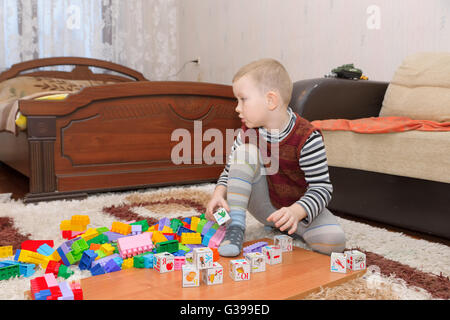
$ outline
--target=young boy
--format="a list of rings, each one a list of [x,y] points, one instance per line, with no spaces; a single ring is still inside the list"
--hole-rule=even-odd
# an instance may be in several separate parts
[[[237,72],[232,81],[233,91],[238,101],[236,111],[242,120],[242,130],[235,139],[228,162],[219,178],[213,195],[207,206],[206,217],[214,221],[213,212],[219,207],[223,207],[230,213],[231,221],[228,225],[225,237],[218,249],[221,256],[237,256],[241,252],[244,238],[246,214],[246,209],[261,223],[301,237],[313,250],[326,254],[333,252],[343,252],[345,245],[345,235],[335,217],[326,207],[331,199],[332,191],[324,145],[320,131],[316,130],[308,121],[302,118],[289,107],[293,85],[288,73],[278,61],[271,59],[262,59],[244,66]],[[252,129],[258,139],[256,143],[247,143]],[[270,167],[266,157],[270,156]],[[266,146],[269,151],[261,149]]]

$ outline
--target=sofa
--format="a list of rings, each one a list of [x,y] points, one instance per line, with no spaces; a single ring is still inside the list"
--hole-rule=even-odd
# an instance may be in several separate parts
[[[322,130],[330,173],[330,178],[334,188],[333,196],[328,208],[333,211],[441,238],[450,239],[450,131],[426,131],[408,130],[403,132],[375,133],[368,134],[349,131],[332,131]],[[329,119],[346,119],[350,120],[396,116],[433,121],[440,124],[450,123],[450,53],[420,53],[407,57],[396,71],[391,82],[384,82],[365,80],[349,80],[338,78],[326,78],[308,79],[295,82],[290,106],[304,118],[310,121]]]

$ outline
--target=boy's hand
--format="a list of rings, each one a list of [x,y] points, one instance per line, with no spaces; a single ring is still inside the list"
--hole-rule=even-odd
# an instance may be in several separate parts
[[[206,209],[205,216],[208,220],[214,221],[215,219],[214,215],[213,214],[219,207],[223,207],[228,213],[230,210],[227,201],[225,200],[226,188],[222,186],[218,186],[215,190],[212,197],[207,205]]]
[[[298,222],[308,216],[305,210],[301,205],[295,203],[288,207],[283,207],[276,211],[271,214],[266,220],[274,223],[275,227],[279,228],[281,232],[282,231],[289,229],[288,233],[289,235],[295,232],[297,229]]]

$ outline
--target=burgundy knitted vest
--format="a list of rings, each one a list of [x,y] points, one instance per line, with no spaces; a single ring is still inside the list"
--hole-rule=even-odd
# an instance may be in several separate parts
[[[304,173],[299,166],[300,153],[303,146],[307,139],[314,130],[317,130],[310,122],[302,118],[295,112],[297,118],[294,127],[289,134],[279,144],[279,170],[275,174],[267,175],[267,180],[270,199],[273,206],[278,209],[282,207],[286,207],[291,205],[302,197],[307,189],[308,183],[306,182]],[[257,144],[260,149],[264,163],[265,168],[271,167],[267,160],[271,154],[272,144],[267,142],[258,133],[257,138]],[[241,126],[244,133],[248,128],[244,125]],[[244,137],[243,142],[247,144],[249,140]],[[267,149],[267,152],[262,150]]]

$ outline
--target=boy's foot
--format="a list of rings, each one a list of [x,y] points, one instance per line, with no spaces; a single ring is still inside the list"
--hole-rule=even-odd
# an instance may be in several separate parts
[[[238,256],[242,250],[244,234],[244,230],[240,227],[235,225],[236,226],[231,226],[227,227],[226,233],[224,239],[218,248],[218,251],[221,256],[231,257]]]

